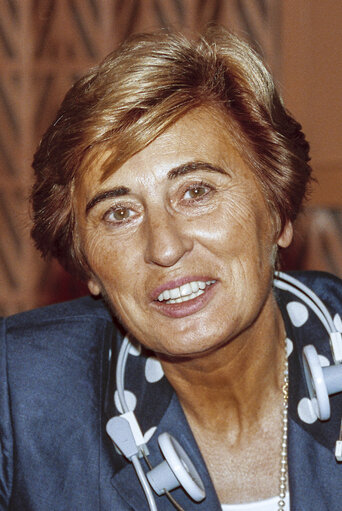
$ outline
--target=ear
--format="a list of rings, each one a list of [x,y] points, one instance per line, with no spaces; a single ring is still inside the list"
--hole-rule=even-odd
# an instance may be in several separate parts
[[[291,221],[287,220],[285,225],[279,237],[278,236],[277,244],[279,247],[284,248],[288,247],[291,243],[293,238],[293,225]]]
[[[97,296],[101,293],[101,289],[100,286],[96,280],[95,277],[92,276],[88,281],[87,283],[88,287],[89,290],[92,295]]]

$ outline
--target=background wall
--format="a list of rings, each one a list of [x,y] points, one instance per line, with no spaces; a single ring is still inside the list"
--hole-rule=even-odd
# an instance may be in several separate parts
[[[338,0],[281,0],[281,69],[280,83],[285,102],[302,124],[311,146],[312,163],[317,183],[313,188],[310,203],[305,215],[300,219],[296,241],[288,255],[287,263],[290,267],[326,270],[330,271],[342,277],[342,125],[341,121],[342,109],[342,2]]]
[[[329,269],[342,275],[342,131],[340,127],[342,66],[340,49],[342,45],[342,2],[338,0],[196,0],[0,0],[0,306],[0,313],[7,314],[57,300],[74,296],[86,290],[66,276],[56,262],[43,262],[33,247],[29,237],[28,197],[32,176],[30,166],[32,155],[42,133],[52,119],[67,88],[87,68],[97,62],[125,37],[134,32],[172,25],[185,30],[200,29],[210,21],[219,22],[240,33],[262,52],[276,77],[289,108],[301,121],[312,145],[313,165],[320,183],[313,192],[312,206],[301,219],[296,242],[286,258],[287,267]]]

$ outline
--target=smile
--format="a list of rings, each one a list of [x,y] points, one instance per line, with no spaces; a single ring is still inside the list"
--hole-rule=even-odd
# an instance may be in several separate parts
[[[167,304],[181,303],[196,298],[205,292],[206,287],[210,286],[216,282],[214,279],[209,281],[192,281],[178,287],[170,289],[164,290],[157,298],[159,302],[164,302]]]

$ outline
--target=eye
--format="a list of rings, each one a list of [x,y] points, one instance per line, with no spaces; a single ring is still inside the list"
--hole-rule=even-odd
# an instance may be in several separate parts
[[[198,199],[203,197],[208,194],[211,190],[211,187],[202,183],[193,186],[185,192],[184,197],[186,199]]]
[[[117,223],[121,223],[125,221],[126,221],[133,216],[134,216],[134,212],[131,208],[121,206],[117,206],[112,208],[104,214],[103,218],[106,222]]]

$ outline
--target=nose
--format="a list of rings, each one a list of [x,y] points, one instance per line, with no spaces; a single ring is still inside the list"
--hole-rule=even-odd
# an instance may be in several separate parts
[[[164,209],[159,209],[156,211],[150,212],[146,221],[146,242],[145,261],[148,263],[153,263],[159,266],[170,267],[177,263],[187,252],[191,251],[193,244],[192,238],[186,234],[185,223],[185,219],[176,219]]]

